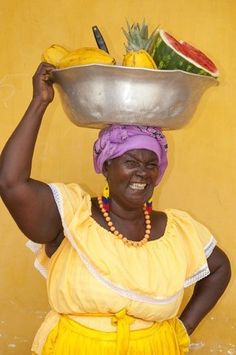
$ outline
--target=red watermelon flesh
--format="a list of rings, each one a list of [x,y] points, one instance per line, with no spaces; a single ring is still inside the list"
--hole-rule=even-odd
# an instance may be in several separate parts
[[[218,73],[218,70],[215,64],[202,52],[188,43],[183,41],[178,41],[172,36],[168,33],[164,31],[165,36],[168,40],[171,45],[179,52],[180,52],[185,56],[191,59],[196,63],[194,64],[199,64],[199,65],[212,73]]]

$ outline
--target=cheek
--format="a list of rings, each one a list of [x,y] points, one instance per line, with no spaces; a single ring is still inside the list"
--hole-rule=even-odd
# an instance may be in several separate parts
[[[129,171],[123,170],[125,169],[119,170],[118,169],[109,174],[107,179],[111,190],[113,191],[117,190],[118,191],[126,188],[129,183],[132,176],[132,175]]]
[[[152,178],[156,180],[158,177],[160,172],[159,168],[157,168],[153,170],[152,174]]]

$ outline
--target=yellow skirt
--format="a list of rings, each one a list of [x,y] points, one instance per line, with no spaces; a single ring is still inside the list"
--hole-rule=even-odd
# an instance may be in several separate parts
[[[189,350],[190,339],[181,321],[177,318],[175,318],[158,323],[154,323],[151,327],[145,329],[129,331],[129,326],[132,321],[132,317],[124,317],[116,322],[117,332],[106,332],[89,328],[86,327],[65,316],[61,316],[58,324],[49,334],[45,344],[43,348],[42,355],[181,355],[187,353]]]

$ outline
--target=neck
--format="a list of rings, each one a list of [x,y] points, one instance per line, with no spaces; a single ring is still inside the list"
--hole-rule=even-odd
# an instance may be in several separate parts
[[[140,220],[140,218],[143,218],[143,206],[139,207],[132,207],[132,208],[129,206],[121,206],[118,202],[113,199],[111,199],[110,202],[110,209],[109,213],[114,216],[118,217],[124,220],[136,220],[134,219]]]
[[[151,229],[151,224],[149,212],[143,207],[142,210],[143,216],[141,220],[140,215],[141,208],[133,209],[133,210],[121,208],[116,206],[117,211],[114,214],[114,202],[113,205],[113,216],[115,221],[112,220],[110,214],[105,209],[103,204],[102,197],[98,197],[97,201],[100,209],[107,224],[110,230],[117,238],[122,240],[126,244],[130,246],[142,246],[147,242],[150,237]],[[139,232],[143,229],[145,223],[145,231],[141,231],[144,233],[143,235]],[[124,212],[128,213],[128,217],[124,216]],[[123,233],[127,236],[125,238]]]

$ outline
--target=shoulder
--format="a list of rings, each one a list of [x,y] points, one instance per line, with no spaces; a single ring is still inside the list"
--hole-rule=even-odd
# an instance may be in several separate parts
[[[48,184],[51,189],[56,203],[60,214],[62,218],[69,216],[72,216],[76,214],[80,214],[84,211],[86,215],[90,214],[91,208],[91,197],[79,184],[75,183],[50,183]]]
[[[161,237],[165,234],[167,223],[168,218],[166,213],[161,211],[153,211],[151,215],[152,224],[151,239],[157,239]]]
[[[194,220],[190,214],[186,212],[181,210],[168,208],[169,209],[165,209],[162,211],[153,211],[152,213],[153,219],[156,223],[160,223],[164,225],[171,224],[182,225],[186,224],[184,225],[192,224]]]
[[[152,211],[152,230],[156,238],[160,237],[167,233],[173,233],[176,237],[179,233],[182,237],[186,234],[191,234],[191,228],[193,228],[193,220],[191,216],[187,212],[175,209],[166,209],[162,211]]]
[[[48,185],[51,189],[55,199],[68,199],[72,201],[75,199],[76,200],[86,198],[91,198],[89,194],[77,183],[68,183],[55,182],[51,183],[48,183]]]
[[[199,246],[204,248],[204,251],[207,257],[211,254],[213,250],[217,243],[217,242],[212,232],[210,227],[196,219],[192,215],[185,211],[174,209],[165,210],[170,217],[172,227],[176,234],[183,240],[184,244],[191,245],[195,247]]]
[[[191,227],[191,226],[195,228],[196,227],[201,225],[204,229],[204,224],[203,224],[191,214],[186,211],[177,209],[170,208],[165,210],[164,210],[169,220],[170,220],[177,225],[182,226]]]
[[[178,209],[172,208],[168,208],[163,211],[168,215],[169,214],[170,214],[175,218],[180,220],[183,219],[192,219],[192,216],[186,211]]]
[[[57,194],[55,193],[71,196],[75,196],[80,195],[84,196],[89,194],[77,183],[69,183],[55,182],[51,182],[53,183],[48,183],[48,185],[55,194]]]

